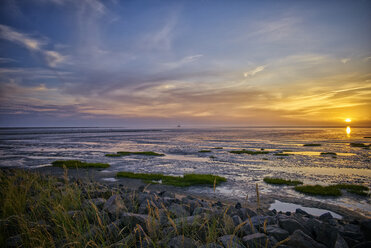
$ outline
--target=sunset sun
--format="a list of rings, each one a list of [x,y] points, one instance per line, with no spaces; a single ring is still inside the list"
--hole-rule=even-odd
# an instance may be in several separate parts
[[[346,121],[344,122],[350,123],[352,120],[350,118],[348,118],[344,120]]]

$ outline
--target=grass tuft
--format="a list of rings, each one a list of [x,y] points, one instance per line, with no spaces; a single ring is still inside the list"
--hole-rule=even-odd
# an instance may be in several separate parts
[[[369,145],[371,144],[367,145],[363,143],[350,143],[350,146],[353,147],[367,148],[371,146]]]
[[[158,153],[151,151],[135,152],[124,151],[120,151],[115,154],[105,154],[105,156],[110,157],[118,157],[125,156],[136,155],[153,156],[165,156],[165,154]]]
[[[304,185],[302,186],[295,186],[295,188],[294,189],[299,192],[310,195],[333,196],[341,196],[342,194],[339,188],[338,188],[334,186],[330,186],[312,185]]]
[[[267,154],[270,152],[266,151],[253,151],[242,149],[243,150],[230,151],[230,153],[237,154],[247,154],[252,155]]]
[[[367,196],[368,194],[368,187],[362,185],[348,184],[337,184],[335,185],[325,186],[315,185],[311,185],[297,186],[296,185],[295,190],[303,193],[313,195],[334,196],[340,196],[342,195],[341,190],[345,190],[350,193],[356,194],[362,196]]]
[[[320,146],[322,145],[320,144],[310,143],[308,144],[304,144],[303,146],[313,147]]]
[[[118,172],[116,176],[119,177],[123,177],[136,179],[140,179],[148,181],[162,181],[162,184],[184,187],[195,185],[206,185],[211,186],[220,184],[222,182],[226,182],[226,178],[209,174],[185,174],[183,177],[179,176],[169,176],[161,174],[153,173],[144,173],[122,172]]]
[[[105,163],[90,163],[84,162],[77,160],[59,160],[52,162],[52,166],[57,167],[63,167],[65,166],[67,168],[105,168],[109,167],[109,164]]]
[[[320,155],[332,155],[336,156],[337,154],[333,152],[321,152]]]
[[[284,185],[290,185],[297,186],[295,185],[303,184],[303,182],[296,180],[289,180],[278,178],[265,177],[263,180],[267,183],[269,184]]]
[[[274,156],[289,156],[289,154],[281,153],[275,153]]]

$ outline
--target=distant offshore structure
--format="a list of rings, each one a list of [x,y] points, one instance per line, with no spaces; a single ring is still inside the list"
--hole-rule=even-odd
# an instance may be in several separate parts
[[[182,126],[180,125],[179,123],[177,126],[178,128]]]

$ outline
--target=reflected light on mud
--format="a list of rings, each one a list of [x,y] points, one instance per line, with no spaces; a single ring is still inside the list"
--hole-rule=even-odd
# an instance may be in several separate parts
[[[350,137],[351,130],[350,126],[347,126],[346,130],[347,136],[348,137]]]

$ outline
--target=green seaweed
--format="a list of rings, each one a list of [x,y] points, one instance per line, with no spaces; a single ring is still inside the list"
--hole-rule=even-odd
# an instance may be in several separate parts
[[[263,180],[267,183],[269,184],[284,185],[289,185],[293,186],[301,184],[303,184],[303,182],[296,180],[289,180],[278,178],[265,177]]]
[[[214,149],[223,149],[223,147],[213,147],[215,148],[211,148]]]
[[[321,152],[320,155],[332,155],[336,156],[337,154],[333,152]]]
[[[201,153],[208,153],[212,151],[210,150],[201,150],[197,152]]]
[[[295,186],[295,188],[294,189],[299,192],[310,195],[333,196],[341,196],[342,194],[340,190],[340,189],[333,185],[331,186],[311,185],[303,185],[301,186]]]
[[[367,148],[371,146],[369,145],[371,144],[367,145],[363,143],[350,143],[350,146],[353,147]]]
[[[59,160],[52,162],[52,166],[57,167],[63,167],[65,166],[67,168],[105,168],[109,167],[109,164],[105,163],[90,163],[84,162],[77,160]]]
[[[253,151],[242,149],[243,150],[230,151],[228,152],[235,154],[247,154],[252,155],[267,154],[270,152],[266,151]]]
[[[311,143],[307,144],[302,145],[304,146],[312,147],[321,146],[321,144]]]
[[[291,154],[279,153],[275,153],[274,156],[288,156]]]
[[[222,182],[226,182],[226,178],[224,177],[208,174],[186,174],[182,177],[180,176],[169,176],[161,174],[153,173],[143,173],[123,172],[119,172],[115,175],[118,177],[123,177],[127,178],[140,179],[144,180],[148,182],[153,180],[158,181],[162,180],[162,184],[184,187],[195,185],[204,185],[213,186],[215,181],[216,186]]]

